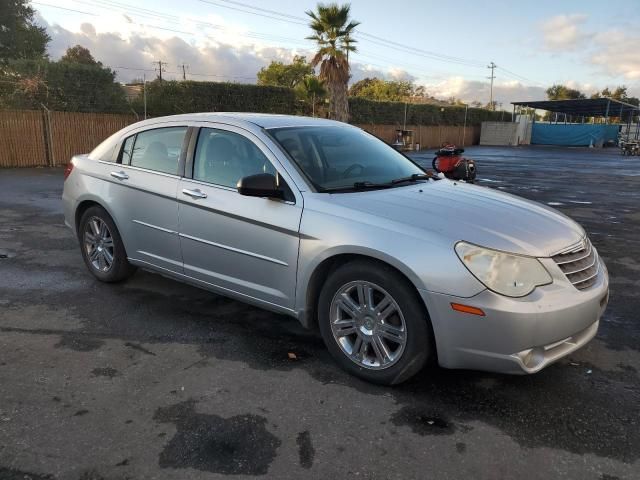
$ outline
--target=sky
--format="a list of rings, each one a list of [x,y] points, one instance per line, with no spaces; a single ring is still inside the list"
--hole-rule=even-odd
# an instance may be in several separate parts
[[[425,86],[429,94],[442,99],[455,97],[465,102],[479,101],[487,104],[490,96],[489,63],[495,62],[494,98],[508,110],[512,101],[545,99],[545,88],[559,82],[590,94],[605,87],[628,86],[630,94],[640,97],[640,1],[540,0],[533,2],[498,0],[475,1],[467,0],[404,0],[398,3],[375,0],[351,0],[352,18],[362,23],[356,30],[358,52],[350,56],[352,67],[352,82],[374,76],[389,79],[406,79]],[[297,0],[45,0],[32,2],[38,23],[46,27],[52,38],[48,51],[52,59],[60,58],[68,47],[78,44],[89,48],[95,58],[116,71],[118,80],[124,82],[139,78],[154,79],[157,74],[157,61],[163,61],[164,78],[181,78],[184,68],[187,79],[255,83],[257,71],[274,60],[288,62],[296,55],[312,56],[314,44],[304,38],[310,34],[304,12],[315,8],[317,1]]]

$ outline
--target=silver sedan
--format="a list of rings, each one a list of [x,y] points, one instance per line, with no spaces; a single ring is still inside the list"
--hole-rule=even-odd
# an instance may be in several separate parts
[[[203,113],[158,118],[136,123],[114,134],[89,154],[74,156],[66,170],[63,200],[67,225],[76,232],[88,270],[102,282],[123,281],[138,267],[297,318],[305,327],[317,327],[336,362],[351,373],[375,383],[394,384],[408,379],[431,361],[448,368],[469,368],[511,373],[533,373],[586,344],[595,335],[608,299],[608,277],[606,267],[579,224],[551,208],[487,188],[434,177],[378,139],[351,125],[302,117],[251,114]]]

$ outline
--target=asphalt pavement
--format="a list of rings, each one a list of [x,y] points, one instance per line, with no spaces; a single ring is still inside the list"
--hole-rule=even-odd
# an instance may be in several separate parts
[[[479,164],[479,183],[551,205],[581,222],[607,265],[611,276],[611,298],[596,338],[581,350],[533,376],[511,376],[430,368],[400,387],[372,386],[339,370],[316,333],[302,328],[296,321],[142,271],[123,284],[100,284],[87,271],[72,233],[64,226],[60,198],[64,178],[60,169],[0,170],[0,480],[180,479],[249,478],[475,479],[530,478],[639,479],[640,469],[640,157],[620,157],[615,150],[474,147],[466,152]],[[422,152],[414,158],[430,165],[432,156]]]

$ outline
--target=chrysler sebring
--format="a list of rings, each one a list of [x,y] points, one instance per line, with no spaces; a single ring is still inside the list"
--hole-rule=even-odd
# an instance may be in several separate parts
[[[318,329],[332,357],[346,370],[371,382],[394,384],[407,380],[431,360],[446,368],[468,368],[510,373],[533,373],[586,344],[595,335],[608,299],[608,271],[580,225],[551,208],[488,188],[435,177],[379,139],[353,126],[328,120],[263,114],[205,113],[156,118],[133,124],[112,135],[88,155],[75,155],[66,169],[63,198],[66,222],[78,238],[86,266],[97,279],[110,283],[126,279],[138,266],[208,290],[297,318],[304,326]]]

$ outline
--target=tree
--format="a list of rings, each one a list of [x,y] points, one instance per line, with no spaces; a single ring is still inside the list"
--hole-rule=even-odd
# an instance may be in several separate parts
[[[322,4],[317,4],[317,12],[307,10],[306,14],[311,18],[310,27],[314,33],[306,38],[317,42],[318,49],[311,62],[312,67],[320,66],[319,77],[325,84],[329,93],[330,105],[330,110],[336,120],[348,122],[348,109],[347,86],[350,76],[350,68],[348,60],[348,53],[356,51],[355,40],[352,35],[359,22],[349,19],[350,7],[349,3],[341,6],[335,3],[326,5]]]
[[[46,47],[50,39],[45,28],[34,24],[34,9],[28,5],[27,0],[2,0],[0,4],[0,63],[6,64],[9,59],[39,59],[46,58]]]
[[[416,93],[417,89],[412,82],[404,81],[389,81],[377,78],[366,78],[353,84],[349,90],[349,95],[377,101],[409,101]]]
[[[296,88],[296,92],[301,100],[306,104],[311,106],[311,113],[315,118],[316,107],[324,98],[327,92],[322,81],[313,75],[309,75],[300,82]]]
[[[287,64],[277,61],[272,61],[268,66],[261,69],[257,75],[259,85],[268,85],[292,88],[296,87],[307,75],[313,75],[313,68],[306,60],[305,56],[294,56],[292,64]]]
[[[597,92],[591,95],[591,99],[600,98],[611,98],[617,100],[635,105],[640,105],[640,100],[637,98],[628,96],[628,86],[622,85],[615,88],[612,93],[608,87],[604,88],[601,92]]]
[[[88,49],[80,45],[76,45],[67,49],[65,55],[62,56],[60,60],[62,62],[66,62],[77,63],[87,65],[93,65],[102,66],[102,63],[96,61]]]
[[[52,62],[45,60],[10,60],[0,72],[0,107],[9,108],[40,109],[43,104],[51,110],[105,112],[120,112],[128,110],[123,88],[115,81],[115,71],[96,65],[88,65],[70,62]]]
[[[576,89],[570,88],[564,85],[554,84],[546,90],[548,100],[555,100],[578,99],[584,99],[586,98],[585,94]]]
[[[367,77],[352,84],[348,91],[348,96],[368,98],[368,93],[375,85],[379,80],[377,77],[372,78]]]

